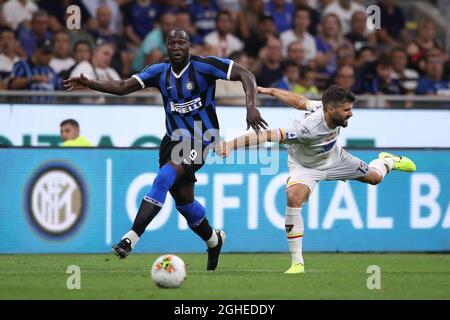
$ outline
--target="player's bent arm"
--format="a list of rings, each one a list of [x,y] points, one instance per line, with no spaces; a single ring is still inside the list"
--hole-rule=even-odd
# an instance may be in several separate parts
[[[251,127],[257,132],[261,129],[267,129],[268,125],[267,123],[261,116],[255,105],[256,91],[256,79],[254,75],[248,70],[244,68],[240,65],[236,63],[232,63],[230,75],[228,80],[237,81],[241,81],[244,90],[246,95],[246,101],[247,115],[246,119],[247,123],[247,129]]]
[[[117,95],[122,96],[142,89],[141,84],[134,78],[130,78],[126,80],[115,80],[109,81],[93,80],[89,80],[88,84],[88,88],[94,90],[98,91]]]
[[[296,93],[281,89],[275,88],[268,88],[258,87],[258,92],[266,94],[273,96],[279,100],[297,109],[302,110],[307,110],[307,106],[309,99],[302,95]]]
[[[230,76],[230,80],[235,81],[241,81],[243,86],[244,91],[246,94],[246,102],[247,108],[255,108],[256,86],[256,79],[254,75],[249,71],[237,63],[234,63],[231,72]]]

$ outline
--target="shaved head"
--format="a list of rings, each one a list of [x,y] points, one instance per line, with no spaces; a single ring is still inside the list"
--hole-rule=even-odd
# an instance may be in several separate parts
[[[183,39],[190,43],[190,37],[188,33],[181,29],[173,29],[168,33],[167,37],[167,41],[168,41],[172,38],[178,37]]]

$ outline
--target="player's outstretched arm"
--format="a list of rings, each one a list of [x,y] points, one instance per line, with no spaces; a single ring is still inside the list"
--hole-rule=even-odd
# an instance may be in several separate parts
[[[297,109],[302,110],[307,110],[307,104],[309,100],[308,98],[302,95],[296,93],[281,89],[275,88],[266,88],[257,86],[257,93],[267,94],[273,96],[279,100]]]
[[[241,81],[246,95],[247,119],[246,117],[247,125],[248,130],[251,126],[257,133],[262,129],[267,129],[268,125],[267,123],[261,116],[255,105],[256,93],[256,80],[254,75],[248,70],[236,63],[234,63],[231,71],[230,80],[235,81]]]
[[[259,133],[253,132],[253,131],[237,137],[235,139],[227,141],[222,141],[217,144],[215,148],[215,153],[220,156],[225,157],[229,155],[231,151],[250,146],[258,145],[267,142],[277,142],[281,143],[283,138],[282,134],[280,129],[269,129],[261,131]]]
[[[68,91],[91,89],[97,91],[118,95],[125,95],[141,89],[142,87],[138,81],[134,78],[130,78],[126,80],[115,80],[107,81],[93,80],[89,79],[82,74],[81,73],[80,77],[75,77],[64,80],[64,88]]]

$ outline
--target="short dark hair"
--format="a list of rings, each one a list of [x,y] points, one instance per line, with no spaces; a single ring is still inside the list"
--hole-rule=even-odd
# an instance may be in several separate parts
[[[49,15],[47,11],[42,9],[41,9],[37,11],[32,14],[32,20],[33,22],[36,18],[41,17],[49,17]]]
[[[239,61],[242,57],[246,56],[246,53],[243,51],[235,51],[230,54],[229,59],[235,61]]]
[[[70,34],[67,30],[63,29],[60,29],[53,33],[53,38],[57,36],[55,35],[62,34],[70,36]]]
[[[60,125],[60,127],[64,126],[65,125],[71,125],[75,127],[75,128],[79,128],[79,124],[76,120],[72,119],[67,119],[63,121],[62,121]]]
[[[323,94],[322,99],[323,105],[325,109],[330,106],[334,107],[338,107],[343,105],[343,104],[348,102],[352,103],[357,100],[356,99],[355,95],[350,91],[340,87],[336,85],[331,85]]]
[[[298,12],[306,12],[311,19],[311,14],[310,10],[306,7],[302,6],[298,6],[295,10],[293,16],[294,17],[296,16]]]
[[[407,51],[404,47],[400,46],[396,46],[392,48],[390,53],[393,54],[391,53],[397,52],[401,52],[405,54],[406,55],[407,55]]]
[[[82,40],[79,40],[75,43],[73,47],[73,51],[76,51],[78,47],[78,46],[83,45],[89,46],[88,47],[90,52],[92,55],[92,50],[93,50],[91,42],[90,42],[86,40],[80,39]]]
[[[377,66],[377,67],[380,66],[387,68],[392,66],[392,59],[390,54],[386,53],[382,53],[382,55],[381,53],[378,59]]]
[[[0,35],[6,32],[11,33],[13,34],[16,39],[16,35],[15,32],[12,28],[8,27],[3,27],[1,28],[0,29]]]
[[[370,51],[375,55],[376,53],[374,48],[370,46],[366,45],[364,46],[362,46],[358,51],[357,49],[355,57],[357,60],[361,56],[364,51]]]
[[[295,61],[291,60],[286,60],[282,65],[284,71],[285,71],[290,67],[295,67],[299,68],[298,64]],[[300,69],[299,70],[300,72]]]
[[[224,15],[227,16],[231,19],[233,19],[233,16],[230,10],[226,9],[221,9],[217,14],[216,19],[216,23],[217,23],[220,17],[220,16]]]

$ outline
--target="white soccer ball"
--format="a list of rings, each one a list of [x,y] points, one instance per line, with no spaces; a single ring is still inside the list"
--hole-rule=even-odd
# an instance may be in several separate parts
[[[184,261],[179,257],[175,255],[171,254],[167,254],[161,256],[156,259],[152,266],[151,272],[151,276],[156,285],[161,288],[179,288],[186,278],[186,269]]]

